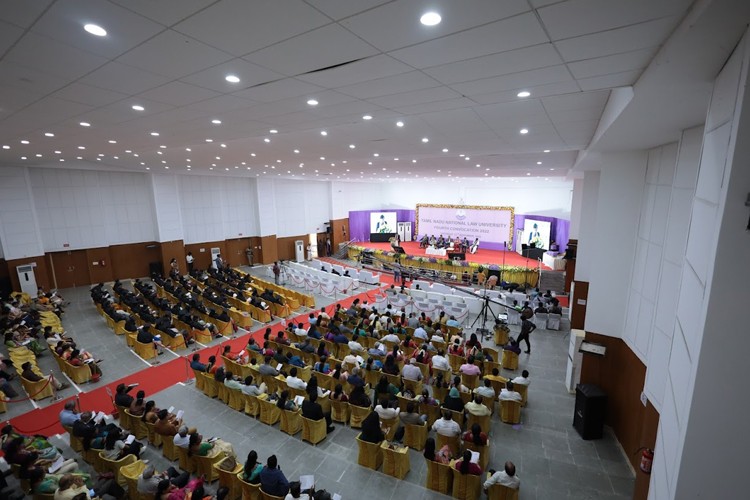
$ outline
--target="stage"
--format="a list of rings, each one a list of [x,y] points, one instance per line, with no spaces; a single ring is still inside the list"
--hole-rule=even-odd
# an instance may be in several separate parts
[[[468,262],[479,264],[485,267],[492,265],[512,267],[530,268],[536,270],[539,264],[535,259],[527,259],[516,252],[510,251],[496,251],[483,249],[480,247],[476,253],[472,254],[467,251],[465,255]],[[412,242],[405,242],[401,245],[406,252],[406,255],[430,258],[435,258],[439,261],[448,259],[444,257],[427,255],[424,248],[420,248],[418,242],[414,241]],[[371,250],[392,251],[390,243],[368,242],[362,242],[357,245]],[[540,267],[544,270],[552,270],[551,268],[542,263]]]

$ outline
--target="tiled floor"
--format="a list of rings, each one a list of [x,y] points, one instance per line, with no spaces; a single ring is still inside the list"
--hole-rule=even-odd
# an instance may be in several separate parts
[[[537,331],[532,334],[532,355],[521,354],[519,371],[528,368],[532,380],[528,406],[522,410],[522,425],[510,426],[493,419],[490,467],[500,468],[506,460],[513,460],[522,482],[520,499],[623,499],[632,497],[634,479],[626,460],[613,436],[608,432],[601,441],[583,441],[572,427],[574,399],[565,389],[563,384],[569,332]],[[174,406],[185,411],[185,420],[206,435],[215,435],[232,442],[241,460],[254,448],[263,461],[271,454],[277,454],[281,466],[288,478],[297,479],[300,474],[315,474],[317,486],[342,494],[343,499],[443,498],[424,487],[425,467],[422,455],[410,449],[411,471],[403,481],[357,466],[356,431],[340,425],[317,448],[301,441],[300,434],[292,437],[231,409],[219,401],[207,398],[192,385],[179,384],[151,396],[160,407]],[[124,339],[115,338],[95,311],[85,287],[62,292],[72,303],[63,320],[64,326],[79,342],[104,360],[103,368],[106,378],[112,380],[146,366],[125,347]],[[149,447],[144,455],[162,469],[167,465],[159,452]],[[14,405],[11,415],[30,410],[31,406]],[[333,301],[329,298],[316,296],[316,305],[326,305]],[[52,361],[48,355],[40,364],[47,369],[51,367]]]

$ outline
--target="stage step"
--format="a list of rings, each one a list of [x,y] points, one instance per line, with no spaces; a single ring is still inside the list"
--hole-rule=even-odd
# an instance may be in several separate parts
[[[565,286],[565,275],[564,271],[558,271],[542,270],[540,282],[538,287],[542,292],[549,290],[559,293],[563,293]]]

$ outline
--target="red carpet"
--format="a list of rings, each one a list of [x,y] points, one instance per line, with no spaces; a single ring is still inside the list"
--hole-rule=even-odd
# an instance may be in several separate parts
[[[537,270],[538,262],[533,259],[528,259],[513,251],[496,251],[479,248],[475,254],[466,253],[466,260],[470,262],[474,262],[482,264],[490,264],[503,265],[517,267],[528,267]],[[419,248],[419,242],[406,242],[401,244],[408,255],[427,256],[424,249]],[[372,249],[385,250],[392,250],[390,243],[384,242],[364,242],[357,245]],[[547,266],[542,263],[542,269],[547,270],[552,270]],[[434,256],[439,259],[445,259],[445,257]]]
[[[64,429],[60,425],[58,416],[66,401],[78,397],[80,410],[103,411],[110,414],[114,408],[107,390],[108,387],[114,396],[116,386],[121,383],[129,384],[138,383],[138,389],[146,391],[147,397],[176,384],[193,378],[193,373],[189,366],[189,360],[194,353],[193,351],[184,350],[179,352],[180,358],[172,358],[168,353],[160,357],[161,364],[146,368],[121,379],[101,385],[83,386],[92,389],[76,395],[72,395],[53,404],[25,413],[10,420],[10,424],[21,433],[29,435],[37,434],[48,436],[64,433]],[[263,325],[248,334],[225,340],[219,345],[211,346],[195,352],[199,352],[203,360],[214,354],[220,362],[219,354],[225,345],[231,345],[231,352],[238,352],[246,346],[251,335],[257,341],[261,340],[267,327]],[[338,301],[346,309],[355,298],[372,302],[380,291],[377,287],[360,294]],[[293,321],[307,323],[309,312],[285,319],[286,324]],[[281,322],[270,326],[274,337],[279,330],[286,328]],[[326,307],[326,311],[331,315],[335,307],[335,303]],[[125,341],[112,335],[112,342]],[[40,404],[47,404],[46,399]]]

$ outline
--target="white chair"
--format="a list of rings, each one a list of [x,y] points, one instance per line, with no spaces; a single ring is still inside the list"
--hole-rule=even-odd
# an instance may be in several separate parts
[[[535,313],[534,320],[535,325],[539,329],[546,329],[547,327],[548,318],[548,314],[546,313]]]
[[[560,331],[561,314],[555,314],[549,313],[548,316],[546,328],[549,330],[555,330]]]

